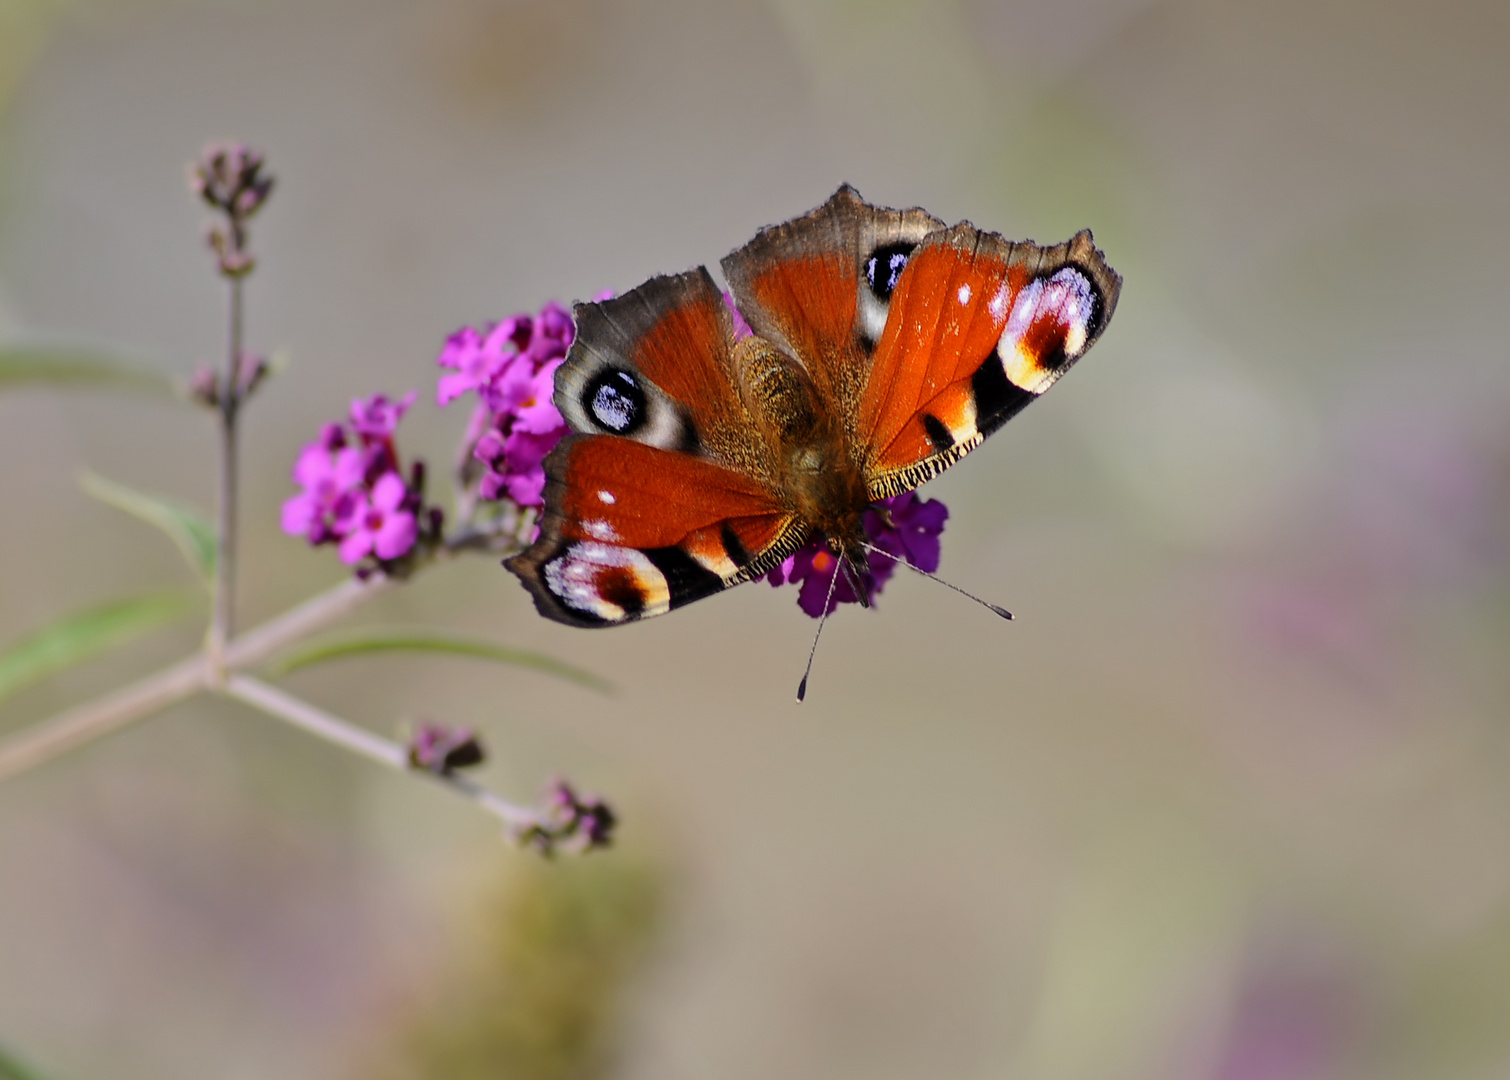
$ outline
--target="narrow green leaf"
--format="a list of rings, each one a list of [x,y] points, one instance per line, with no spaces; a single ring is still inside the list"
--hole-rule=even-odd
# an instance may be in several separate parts
[[[164,531],[172,539],[186,559],[207,584],[214,579],[217,545],[214,527],[197,510],[173,500],[143,493],[88,471],[79,476],[80,487],[87,493],[105,503],[134,516]]]
[[[0,653],[0,700],[18,689],[75,665],[189,612],[203,602],[196,594],[174,591],[113,601],[70,615],[14,643]]]
[[[9,1052],[6,1047],[0,1044],[0,1080],[46,1080],[42,1075]]]
[[[529,668],[606,693],[612,692],[613,684],[589,672],[542,654],[500,645],[486,640],[428,628],[398,627],[364,627],[307,643],[287,652],[269,667],[273,676],[280,676],[299,668],[354,655],[401,651],[434,653],[477,658]]]
[[[179,397],[174,381],[165,374],[148,370],[118,356],[86,349],[41,345],[12,344],[0,346],[0,390],[16,389],[28,386],[92,387],[131,390],[166,397]]]

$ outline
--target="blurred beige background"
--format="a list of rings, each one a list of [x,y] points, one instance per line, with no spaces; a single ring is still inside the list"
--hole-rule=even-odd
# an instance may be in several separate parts
[[[843,611],[826,631],[807,705],[791,703],[812,628],[790,592],[753,585],[642,626],[591,634],[544,623],[511,577],[487,559],[438,569],[361,617],[452,625],[575,660],[619,684],[614,699],[464,660],[351,661],[289,679],[294,690],[384,732],[421,714],[480,725],[496,752],[484,779],[521,799],[560,769],[623,810],[625,854],[668,868],[663,934],[616,1024],[614,1076],[640,1080],[1016,1077],[1020,1080],[1294,1080],[1510,1077],[1510,349],[1504,337],[1510,207],[1510,9],[1498,1],[748,0],[8,0],[0,5],[0,337],[115,343],[180,374],[220,352],[221,306],[182,169],[207,138],[237,136],[265,148],[281,184],[253,232],[261,266],[248,287],[250,346],[288,349],[294,366],[259,395],[247,424],[245,619],[260,620],[341,577],[335,559],[278,533],[296,449],[356,394],[421,390],[400,442],[438,467],[449,461],[466,416],[433,407],[434,353],[451,329],[706,262],[852,181],[868,199],[1050,242],[1088,225],[1126,282],[1116,319],[1091,356],[1042,403],[925,491],[950,505],[941,572],[1018,613],[1008,627],[922,580],[895,580],[874,612]],[[394,1003],[439,977],[476,889],[520,860],[472,808],[427,785],[378,771],[233,706],[195,702],[0,788],[0,1040],[63,1078],[352,1077],[385,1036]],[[30,392],[0,396],[0,644],[90,601],[185,580],[170,545],[77,491],[78,469],[210,504],[212,431],[191,409],[97,395]],[[24,692],[0,708],[5,734],[193,645],[191,625]]]

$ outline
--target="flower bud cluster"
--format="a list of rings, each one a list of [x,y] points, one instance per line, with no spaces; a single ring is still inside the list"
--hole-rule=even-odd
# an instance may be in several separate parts
[[[223,406],[224,398],[221,375],[208,365],[201,365],[190,378],[188,384],[188,395],[196,403],[215,410]],[[238,359],[235,392],[236,401],[244,400],[259,387],[272,370],[265,357],[244,351]]]
[[[583,852],[610,846],[618,819],[607,803],[595,797],[578,795],[567,781],[559,779],[551,784],[546,795],[544,808],[536,820],[515,830],[514,839],[522,846],[532,846],[548,857],[559,850]]]
[[[411,767],[444,776],[451,775],[455,770],[479,765],[486,760],[486,753],[476,733],[466,727],[452,727],[432,721],[422,721],[408,744],[408,759]]]
[[[246,249],[245,224],[267,201],[275,182],[273,176],[263,173],[264,158],[261,153],[240,142],[210,144],[190,167],[189,180],[191,189],[210,207],[224,216],[224,222],[211,223],[206,232],[206,243],[216,254],[219,271],[226,277],[242,277],[254,268],[254,260]]]

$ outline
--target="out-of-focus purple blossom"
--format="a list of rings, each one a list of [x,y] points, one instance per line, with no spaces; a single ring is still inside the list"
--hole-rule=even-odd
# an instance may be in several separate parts
[[[941,501],[921,499],[912,491],[874,503],[864,514],[863,526],[870,543],[887,554],[869,553],[869,569],[860,576],[872,603],[895,571],[898,558],[930,573],[938,569],[940,554],[940,537],[949,512]],[[766,576],[772,585],[800,583],[798,602],[802,610],[816,619],[825,613],[825,599],[833,593],[826,609],[831,613],[839,604],[859,601],[848,574],[842,572],[838,557],[831,552],[823,538],[815,537]]]
[[[286,501],[282,509],[282,528],[286,533],[307,538],[312,545],[318,545],[344,536],[340,524],[349,513],[363,482],[363,456],[357,449],[345,446],[339,426],[327,425],[319,440],[306,446],[297,458],[291,476],[304,490]]]
[[[464,727],[452,727],[431,721],[422,721],[408,744],[408,759],[411,767],[428,771],[444,776],[449,775],[456,770],[481,764],[486,758],[485,750],[474,731]]]
[[[1363,1001],[1354,973],[1332,968],[1314,949],[1298,955],[1283,949],[1276,955],[1255,957],[1236,994],[1229,1026],[1210,1075],[1215,1080],[1314,1080],[1337,1075],[1356,1042]]]
[[[414,402],[416,395],[413,391],[396,401],[379,392],[367,398],[352,399],[350,409],[351,427],[365,443],[386,442],[392,439],[399,422]]]
[[[370,492],[356,491],[337,528],[342,535],[339,551],[341,561],[354,566],[370,554],[383,561],[398,559],[412,548],[417,538],[418,529],[416,516],[405,508],[408,490],[397,472],[387,472],[377,480]]]
[[[480,331],[467,326],[450,335],[437,358],[438,365],[449,370],[437,382],[437,402],[443,405],[467,393],[475,393],[480,403],[471,420],[466,438],[469,458],[484,466],[480,474],[463,482],[474,483],[478,497],[490,501],[506,497],[523,507],[541,507],[545,479],[542,465],[544,458],[566,433],[566,424],[552,402],[555,373],[574,339],[575,325],[567,309],[551,301],[537,315],[519,313]]]

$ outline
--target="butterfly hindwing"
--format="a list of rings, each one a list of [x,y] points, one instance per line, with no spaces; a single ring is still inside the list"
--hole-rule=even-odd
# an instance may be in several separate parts
[[[801,543],[790,515],[760,482],[695,455],[665,450],[619,436],[569,436],[547,459],[546,511],[538,541],[507,565],[525,581],[542,613],[558,621],[584,626],[610,625],[657,615],[719,591],[762,571]]]
[[[1054,383],[1095,341],[1115,308],[1121,279],[1108,267],[1087,230],[1054,247],[1043,248],[1029,242],[1013,243],[963,224],[933,233],[916,249],[896,284],[885,329],[877,346],[859,416],[860,450],[872,498],[880,498],[913,488],[962,457]]]

